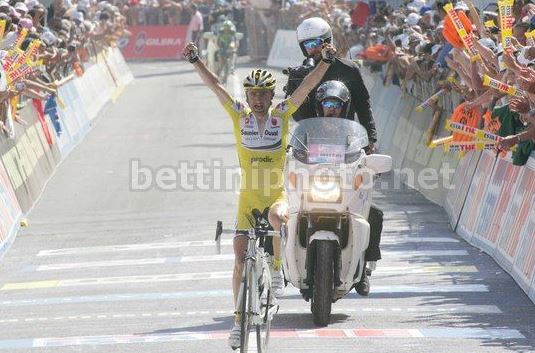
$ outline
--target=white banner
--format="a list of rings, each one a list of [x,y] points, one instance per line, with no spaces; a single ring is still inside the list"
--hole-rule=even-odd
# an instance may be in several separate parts
[[[271,67],[282,68],[294,67],[301,65],[304,59],[305,59],[297,41],[296,32],[289,30],[278,30],[275,39],[271,48],[267,62],[267,65]]]

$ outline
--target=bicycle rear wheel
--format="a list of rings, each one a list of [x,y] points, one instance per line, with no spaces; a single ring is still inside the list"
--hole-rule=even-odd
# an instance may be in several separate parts
[[[250,279],[251,271],[253,271],[253,263],[249,260],[245,263],[244,272],[240,294],[240,324],[241,335],[240,336],[240,353],[247,353],[248,349],[249,338],[251,322],[251,316],[252,312],[251,307],[251,296],[252,292],[250,287],[251,283]]]

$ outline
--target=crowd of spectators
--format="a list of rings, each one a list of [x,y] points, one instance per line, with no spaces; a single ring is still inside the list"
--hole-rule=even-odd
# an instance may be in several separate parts
[[[190,25],[190,24],[198,12],[202,17],[202,29],[209,31],[211,27],[221,16],[233,20],[238,27],[244,22],[244,10],[249,4],[248,0],[235,1],[229,2],[222,0],[197,0],[193,1],[177,0],[128,0],[121,3],[120,8],[127,18],[128,25]]]
[[[0,142],[5,138],[15,138],[15,123],[25,124],[18,112],[25,101],[32,100],[39,110],[45,107],[55,107],[58,87],[74,77],[83,75],[85,67],[92,61],[106,48],[115,44],[118,38],[128,34],[126,30],[126,19],[120,12],[119,8],[106,1],[82,0],[75,2],[68,0],[55,0],[48,7],[36,0],[12,0],[8,2],[1,0],[0,5],[0,58],[1,62],[0,75]],[[53,120],[57,134],[62,132],[56,116]]]
[[[433,91],[427,93],[438,98],[430,100],[429,108],[436,112],[441,109],[439,95],[455,96],[457,101],[453,116],[461,116],[461,123],[492,132],[506,138],[497,145],[500,150],[508,150],[514,145],[518,145],[513,154],[513,163],[520,165],[525,164],[535,145],[535,46],[532,35],[535,28],[535,5],[529,0],[516,0],[512,6],[512,39],[503,46],[500,16],[498,4],[491,4],[482,9],[476,8],[471,0],[453,2],[454,11],[465,29],[469,41],[473,42],[473,52],[469,52],[444,8],[448,1],[410,0],[396,9],[382,2],[360,1],[353,3],[338,1],[314,1],[288,2],[282,5],[287,17],[297,23],[308,17],[317,16],[327,19],[332,25],[335,42],[339,52],[351,59],[359,61],[374,71],[382,73],[385,85],[399,85],[404,95],[415,95],[414,89],[423,82],[433,87]],[[498,85],[497,81],[509,86]],[[285,25],[291,28],[295,23]],[[423,100],[429,97],[417,97]]]

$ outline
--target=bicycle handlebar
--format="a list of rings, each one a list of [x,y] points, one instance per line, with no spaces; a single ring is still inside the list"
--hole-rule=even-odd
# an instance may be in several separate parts
[[[248,231],[248,234],[242,234],[251,238],[252,236],[257,237],[265,236],[270,237],[280,237],[285,235],[279,231],[267,230],[256,228],[252,228],[247,230],[229,229],[224,229],[221,221],[217,221],[216,230],[216,234],[215,238],[217,254],[221,254],[221,234],[235,234],[241,232]]]

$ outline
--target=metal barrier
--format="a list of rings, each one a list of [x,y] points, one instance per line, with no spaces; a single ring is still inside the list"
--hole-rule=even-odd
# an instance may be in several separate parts
[[[466,240],[492,256],[505,270],[509,272],[521,287],[535,303],[535,153],[524,167],[513,166],[511,158],[500,158],[490,151],[470,152],[461,159],[452,154],[446,153],[439,149],[430,149],[426,146],[424,137],[426,126],[432,119],[431,112],[417,113],[413,108],[423,100],[408,96],[401,96],[400,88],[382,87],[381,78],[363,69],[363,74],[367,82],[372,78],[376,80],[373,86],[372,105],[380,132],[379,146],[382,152],[392,155],[395,169],[411,171],[413,175],[417,175],[425,168],[439,176],[439,186],[428,189],[403,177],[402,181],[419,191],[428,199],[444,207],[449,216],[452,228]],[[413,93],[424,98],[432,93],[428,83],[414,87]],[[457,97],[445,101],[445,110],[442,116],[442,120],[450,116]],[[454,175],[441,175],[440,170],[445,167],[454,168]],[[392,108],[396,94],[399,98]],[[384,140],[392,136],[391,142]],[[439,134],[446,134],[442,129]]]
[[[88,68],[83,76],[74,79],[59,88],[58,95],[64,106],[58,109],[60,130],[55,127],[54,117],[48,116],[40,101],[36,102],[29,101],[19,113],[22,119],[28,123],[26,126],[15,124],[15,139],[3,140],[0,144],[0,255],[6,250],[17,232],[19,220],[22,214],[28,212],[38,199],[45,185],[52,175],[60,161],[65,158],[75,145],[80,142],[89,130],[99,111],[133,79],[118,49],[109,49],[93,65]]]

